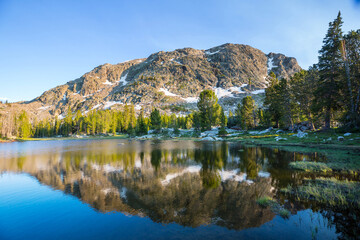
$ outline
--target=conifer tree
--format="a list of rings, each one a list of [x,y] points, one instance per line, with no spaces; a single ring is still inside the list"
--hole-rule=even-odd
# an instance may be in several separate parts
[[[218,119],[220,114],[220,105],[216,102],[218,102],[218,99],[215,94],[212,90],[205,90],[200,93],[200,96],[197,105],[200,112],[202,130],[210,130],[212,126],[218,123]]]
[[[318,80],[318,72],[315,65],[314,67],[310,67],[308,71],[302,69],[300,72],[296,73],[291,77],[290,82],[290,92],[293,103],[291,108],[295,115],[297,114],[299,121],[305,120],[310,122],[312,130],[314,130],[313,118],[312,103],[314,100],[314,90],[313,86]]]
[[[134,105],[133,104],[130,106],[129,113],[129,124],[131,125],[132,129],[135,129],[136,125],[136,118]]]
[[[194,112],[193,115],[193,125],[195,132],[199,132],[201,128],[201,117],[199,112]]]
[[[227,117],[225,115],[223,108],[221,108],[220,120],[220,124],[219,135],[223,135],[227,134],[227,132],[225,128],[227,125]]]
[[[264,104],[267,108],[267,110],[270,116],[271,116],[271,120],[275,122],[275,126],[278,128],[280,125],[280,121],[283,115],[283,104],[283,99],[281,95],[281,90],[280,86],[279,81],[276,76],[272,71],[269,76],[269,81],[268,88],[266,88],[265,93],[265,97]]]
[[[154,133],[160,133],[161,131],[162,120],[159,110],[156,108],[154,108],[151,113],[150,116],[150,120],[152,129],[156,132]]]
[[[18,136],[21,138],[27,138],[31,136],[31,124],[28,117],[27,113],[23,110],[19,116],[17,121],[19,126],[18,132]]]
[[[329,29],[324,39],[322,48],[319,52],[320,55],[318,64],[319,72],[319,79],[315,93],[315,104],[317,111],[324,110],[324,128],[328,130],[331,126],[332,115],[341,107],[342,89],[344,87],[342,83],[343,79],[342,70],[342,58],[340,48],[341,48],[342,32],[341,27],[343,23],[340,12],[334,21],[329,23]]]
[[[148,126],[146,124],[143,112],[143,110],[141,110],[137,120],[137,132],[136,130],[137,135],[146,135],[148,132]]]
[[[351,31],[344,36],[344,40],[342,42],[342,54],[343,60],[346,70],[348,91],[349,93],[347,98],[345,99],[348,105],[348,109],[347,114],[345,121],[346,126],[352,128],[360,129],[360,29],[356,31]]]
[[[242,99],[242,103],[241,110],[240,109],[241,115],[242,125],[245,130],[245,128],[247,129],[252,128],[255,126],[254,122],[254,118],[255,102],[252,98],[251,96],[248,96]]]

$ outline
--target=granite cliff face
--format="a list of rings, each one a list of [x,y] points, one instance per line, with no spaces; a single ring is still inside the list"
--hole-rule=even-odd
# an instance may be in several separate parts
[[[199,94],[203,89],[213,89],[224,106],[233,106],[246,95],[252,94],[258,102],[261,102],[262,89],[266,87],[267,77],[270,71],[274,72],[277,76],[287,78],[301,69],[295,58],[287,57],[281,54],[270,53],[266,54],[259,50],[247,45],[231,44],[225,44],[206,50],[199,50],[190,48],[178,49],[174,51],[154,53],[145,59],[138,59],[113,65],[109,64],[100,65],[77,79],[44,92],[41,96],[29,102],[20,103],[21,107],[25,107],[37,115],[64,116],[70,106],[73,111],[78,109],[84,112],[94,109],[120,108],[125,104],[135,104],[136,109],[149,109],[153,106],[164,106],[172,104],[183,105],[190,108],[194,108]]]

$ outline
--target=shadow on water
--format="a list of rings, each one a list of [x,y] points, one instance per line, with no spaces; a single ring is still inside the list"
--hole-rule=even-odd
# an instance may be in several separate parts
[[[311,209],[330,221],[342,238],[352,238],[360,234],[358,226],[358,209],[337,209],[309,201],[302,201],[283,195],[279,189],[289,186],[301,185],[304,178],[315,177],[310,174],[291,170],[288,166],[290,162],[307,160],[316,161],[327,161],[324,157],[316,153],[305,154],[261,147],[243,146],[236,143],[216,142],[168,141],[150,141],[105,140],[101,141],[62,141],[51,144],[38,142],[18,143],[11,148],[0,150],[0,155],[4,160],[0,162],[0,172],[26,172],[37,178],[40,182],[78,198],[100,212],[121,212],[126,214],[149,217],[153,222],[168,223],[175,223],[185,226],[196,227],[204,225],[216,225],[237,230],[255,228],[273,220],[276,215],[270,208],[264,208],[255,203],[258,198],[266,196],[276,199],[295,216],[299,210]]]

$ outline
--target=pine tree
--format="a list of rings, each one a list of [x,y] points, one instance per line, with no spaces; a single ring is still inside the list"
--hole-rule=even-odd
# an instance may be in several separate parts
[[[180,134],[179,126],[178,125],[177,121],[175,121],[175,123],[173,127],[174,131],[174,133],[176,136]]]
[[[217,124],[220,113],[220,105],[216,102],[218,102],[218,99],[215,94],[212,90],[205,90],[200,93],[200,96],[197,105],[200,112],[202,130],[210,130],[212,126]]]
[[[242,99],[242,104],[240,112],[241,114],[242,127],[247,129],[255,127],[254,120],[255,101],[253,100],[251,96],[248,96]]]
[[[318,111],[324,109],[324,128],[328,130],[331,126],[331,118],[334,111],[340,110],[342,98],[342,72],[342,58],[340,48],[341,48],[342,32],[341,27],[343,23],[340,12],[334,21],[329,23],[329,28],[325,38],[324,37],[322,49],[318,52],[320,53],[318,65],[319,71],[319,79],[315,93],[315,106]]]
[[[313,131],[315,128],[313,122],[313,118],[312,103],[314,100],[314,90],[313,86],[318,80],[318,72],[315,65],[314,67],[310,67],[308,71],[302,70],[300,72],[296,73],[291,77],[290,82],[290,92],[292,100],[292,104],[291,108],[294,114],[298,119],[300,121],[306,120],[310,122]]]
[[[161,117],[159,110],[156,108],[154,108],[151,113],[150,116],[150,120],[152,129],[156,132],[154,133],[160,133],[161,131],[162,120]]]
[[[83,121],[83,117],[81,111],[79,110],[78,109],[75,115],[74,122],[75,127],[74,125],[74,127],[77,134],[80,134],[80,132],[82,128]]]
[[[292,101],[290,91],[289,85],[287,79],[283,78],[282,78],[279,83],[279,99],[281,103],[282,103],[280,107],[281,115],[281,120],[282,126],[288,129],[292,129],[293,127],[293,117],[291,105]]]
[[[201,117],[199,112],[195,112],[191,115],[193,115],[193,126],[196,133],[200,131],[201,127]]]
[[[227,117],[226,117],[223,109],[221,107],[220,122],[220,126],[219,133],[217,134],[222,135],[226,135],[227,133],[226,129],[225,128],[227,125]]]
[[[233,113],[230,109],[229,112],[227,126],[229,128],[230,128],[234,126],[235,126],[235,118]]]
[[[360,129],[360,29],[356,31],[351,31],[345,35],[342,44],[342,53],[344,64],[346,69],[348,92],[350,93],[346,99],[347,105],[348,103],[347,119],[345,119],[345,123],[347,127]]]
[[[243,130],[244,128],[242,121],[241,110],[242,107],[240,103],[238,103],[235,112],[234,124],[237,126],[242,128]]]
[[[72,134],[72,123],[73,123],[72,119],[73,115],[70,107],[69,106],[67,114],[64,120],[63,133],[63,135],[68,136],[70,134]]]
[[[29,119],[27,113],[23,110],[19,116],[17,120],[19,128],[18,131],[18,136],[21,138],[27,138],[31,136],[31,124]]]
[[[129,115],[129,124],[131,125],[132,129],[135,129],[136,125],[136,118],[134,105],[133,104],[130,106]]]
[[[137,127],[136,131],[137,135],[146,135],[148,132],[148,126],[146,124],[144,116],[143,110],[141,110],[137,120]]]
[[[281,95],[281,90],[280,86],[279,81],[276,77],[276,76],[272,71],[269,75],[269,81],[268,88],[266,88],[265,93],[265,97],[264,104],[267,108],[268,113],[270,116],[272,121],[274,121],[277,128],[280,126],[280,121],[282,117],[283,111],[283,99]]]

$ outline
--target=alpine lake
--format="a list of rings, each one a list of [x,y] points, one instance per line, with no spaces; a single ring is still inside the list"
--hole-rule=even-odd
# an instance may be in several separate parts
[[[288,166],[291,162],[308,160],[326,162],[326,157],[317,152],[305,153],[286,151],[274,148],[245,145],[235,142],[206,142],[187,140],[151,140],[103,139],[96,140],[32,141],[0,144],[0,239],[182,239],[354,239],[360,236],[360,215],[358,206],[329,204],[291,193],[290,188],[306,186],[308,180],[322,177],[310,172],[293,170]],[[358,182],[358,176],[344,176],[340,175],[333,178]]]

